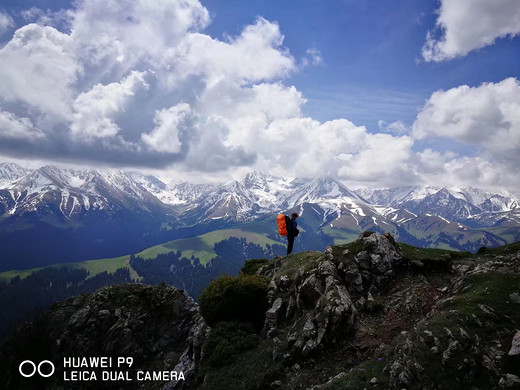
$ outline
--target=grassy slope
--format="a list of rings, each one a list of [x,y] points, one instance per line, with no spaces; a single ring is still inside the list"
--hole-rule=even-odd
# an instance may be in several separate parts
[[[231,237],[245,238],[249,242],[262,246],[280,244],[280,243],[270,239],[259,232],[253,232],[237,228],[213,231],[200,236],[170,241],[159,245],[148,248],[135,255],[147,259],[154,259],[157,255],[168,253],[174,251],[180,251],[184,257],[190,258],[192,255],[200,259],[202,264],[207,264],[216,255],[213,249],[214,244]],[[49,267],[67,267],[77,269],[84,268],[89,272],[91,277],[105,271],[109,273],[115,272],[119,268],[130,268],[131,276],[136,279],[140,279],[137,274],[129,264],[130,255],[121,256],[121,257],[52,265]],[[14,270],[0,273],[0,280],[9,280],[14,277],[19,276],[23,278],[43,268],[36,268],[27,270]]]
[[[339,228],[334,226],[326,225],[322,230],[323,233],[330,236],[334,239],[334,245],[338,245],[345,244],[351,242],[355,240],[359,237],[360,231],[352,231]]]

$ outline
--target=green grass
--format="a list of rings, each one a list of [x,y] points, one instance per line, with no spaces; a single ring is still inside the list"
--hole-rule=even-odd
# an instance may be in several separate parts
[[[332,227],[328,225],[322,229],[323,233],[333,238],[334,240],[334,245],[340,245],[349,243],[356,240],[359,236],[359,232],[348,231],[338,228]]]
[[[395,361],[397,356],[403,356],[401,351],[406,351],[407,361],[414,364],[407,364],[413,375],[412,388],[422,388],[427,384],[435,383],[438,389],[457,389],[465,382],[465,388],[485,389],[494,387],[490,383],[498,383],[499,377],[480,366],[483,354],[493,349],[502,351],[502,358],[495,363],[501,373],[505,372],[520,376],[520,366],[516,357],[506,356],[520,320],[520,310],[510,302],[509,294],[520,290],[520,274],[483,273],[470,276],[466,282],[461,293],[443,305],[440,311],[417,324],[417,329],[410,331],[408,335],[401,334],[377,357],[351,370],[343,377],[334,381],[325,387],[326,390],[360,390],[366,388],[394,388],[389,381],[388,372],[383,371],[384,367]],[[452,352],[448,360],[444,362],[444,353],[453,339],[459,343],[459,347]],[[377,377],[377,385],[371,385],[370,380]],[[434,352],[430,349],[438,343],[438,352]],[[416,370],[414,363],[419,364],[422,369]],[[489,313],[482,309],[482,304]]]
[[[7,271],[0,273],[0,280],[8,282],[9,281],[13,278],[18,276],[22,279],[26,277],[27,277],[34,272],[36,272],[44,268],[45,267],[39,267],[41,268],[36,268],[25,270],[13,270]]]
[[[420,261],[427,260],[441,260],[447,257],[454,259],[458,259],[467,258],[472,256],[470,252],[463,252],[446,249],[434,248],[420,248],[403,243],[399,243],[403,253],[403,256],[409,260],[416,260]]]
[[[130,275],[133,279],[140,280],[141,278],[129,264],[129,260],[130,256],[120,256],[122,257],[95,260],[91,260],[79,262],[54,264],[47,267],[52,268],[56,268],[67,267],[73,269],[84,269],[89,272],[88,279],[102,272],[114,273],[118,268],[126,268],[130,270]],[[19,276],[22,279],[46,267],[41,267],[25,270],[13,270],[0,273],[0,280],[8,281],[15,277]]]
[[[520,274],[483,273],[470,276],[466,282],[462,293],[458,294],[455,298],[444,305],[441,312],[422,322],[418,327],[418,334],[423,335],[425,330],[432,332],[434,337],[439,339],[441,352],[446,349],[450,341],[446,329],[450,329],[454,337],[461,344],[461,349],[455,352],[449,364],[442,364],[442,353],[432,355],[428,350],[431,345],[415,342],[413,350],[414,359],[427,370],[423,373],[426,379],[443,378],[439,384],[445,388],[455,388],[459,380],[469,380],[464,375],[471,375],[472,384],[480,388],[488,388],[490,379],[496,384],[499,378],[490,378],[491,373],[487,371],[484,375],[482,370],[476,370],[466,365],[467,359],[471,360],[479,357],[491,348],[498,348],[499,343],[505,356],[497,363],[504,371],[520,376],[520,367],[517,360],[506,355],[511,343],[511,339],[516,330],[515,324],[520,323],[520,311],[509,299],[509,294],[520,290]],[[462,328],[470,338],[464,337],[461,332]],[[476,344],[480,349],[476,352],[472,352]]]
[[[502,246],[495,248],[487,248],[486,253],[498,255],[501,254],[505,254],[512,253],[520,251],[520,241]]]
[[[192,256],[199,258],[202,265],[206,265],[209,261],[217,256],[213,249],[215,244],[231,237],[244,238],[249,242],[259,245],[265,248],[268,245],[280,244],[279,242],[272,240],[261,234],[240,229],[225,229],[215,231],[196,237],[174,240],[155,246],[146,249],[135,255],[147,259],[153,259],[158,255],[168,253],[174,251],[180,251],[183,257],[189,258]]]
[[[129,264],[129,256],[121,256],[121,257],[105,259],[94,260],[72,263],[66,264],[69,268],[78,269],[85,268],[89,273],[89,278],[105,271],[110,274],[115,272],[118,268],[125,268],[129,269],[131,278],[138,280],[142,279]],[[65,264],[61,264],[58,266],[62,266]]]
[[[153,259],[160,254],[180,251],[183,257],[190,258],[193,256],[199,259],[202,265],[206,265],[210,261],[217,256],[213,249],[215,243],[222,241],[231,237],[244,238],[248,241],[263,247],[280,243],[270,239],[260,233],[253,232],[236,228],[213,231],[200,236],[169,241],[165,243],[148,248],[135,255],[147,259]],[[140,279],[135,271],[129,264],[130,255],[127,255],[114,258],[99,259],[68,263],[50,265],[50,267],[61,267],[65,266],[73,269],[84,268],[90,273],[90,277],[105,271],[109,273],[113,273],[119,268],[128,268],[132,278],[139,280]],[[4,280],[8,281],[17,276],[24,278],[44,267],[25,270],[13,270],[0,273],[0,280]]]
[[[475,312],[479,304],[484,304],[492,307],[495,311],[511,317],[516,317],[515,321],[520,322],[520,310],[513,304],[509,301],[509,294],[520,291],[520,275],[516,274],[486,273],[480,274],[472,275],[469,280],[471,287],[465,292],[457,296],[448,306],[448,308],[457,310],[461,313],[466,314],[471,314]]]
[[[173,229],[170,225],[164,222],[161,225],[160,229],[162,230],[166,230],[169,231]]]
[[[244,274],[250,275],[254,275],[260,268],[266,265],[271,264],[271,261],[267,259],[248,259],[244,264],[240,272]]]
[[[295,279],[299,271],[305,272],[309,271],[317,266],[317,262],[318,258],[322,256],[321,252],[310,252],[303,252],[287,256],[282,261],[282,265],[279,271],[275,274],[275,279],[279,281],[279,278],[284,275],[287,275],[291,279]]]
[[[144,259],[152,259],[157,257],[157,255],[180,251],[183,257],[189,258],[193,256],[197,257],[204,266],[206,264],[213,258],[217,256],[213,250],[213,245],[210,245],[199,237],[192,237],[194,238],[189,238],[170,241],[159,245],[148,248],[136,254],[136,256],[142,257]]]

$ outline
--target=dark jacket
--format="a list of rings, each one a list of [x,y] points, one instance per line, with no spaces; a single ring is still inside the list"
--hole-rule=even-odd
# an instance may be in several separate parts
[[[297,228],[297,224],[296,220],[289,217],[289,218],[286,219],[286,226],[289,238],[290,237],[294,237],[298,236],[299,232],[299,231]]]

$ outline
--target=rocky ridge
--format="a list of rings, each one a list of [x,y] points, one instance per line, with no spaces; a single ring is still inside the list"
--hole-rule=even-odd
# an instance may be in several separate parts
[[[341,334],[355,331],[359,315],[358,310],[364,307],[372,296],[377,294],[389,284],[395,273],[394,269],[402,263],[402,256],[397,246],[387,237],[375,233],[359,239],[359,252],[355,253],[346,248],[339,255],[329,246],[321,257],[304,263],[303,267],[293,269],[281,259],[275,260],[273,264],[260,269],[260,274],[272,277],[268,295],[271,306],[266,315],[265,329],[268,337],[272,339],[277,347],[280,343],[287,346],[287,353],[282,357],[295,359],[301,356],[307,356],[316,351],[323,348],[326,343],[333,341]]]
[[[504,253],[482,251],[476,256],[443,253],[437,258],[414,258],[408,247],[404,250],[388,236],[369,234],[348,246],[330,247],[312,261],[302,261],[297,265],[294,259],[278,259],[271,265],[263,267],[258,273],[272,277],[269,292],[270,309],[266,313],[265,332],[274,343],[274,359],[282,359],[289,369],[275,387],[294,389],[363,389],[370,388],[413,389],[447,389],[459,386],[476,389],[520,388],[519,342],[520,338],[520,251],[505,247]],[[308,385],[327,374],[330,378],[322,384]]]
[[[166,286],[121,285],[104,288],[94,294],[77,297],[57,304],[39,320],[25,325],[3,351],[2,362],[8,374],[4,378],[4,389],[19,388],[15,355],[37,360],[50,355],[37,355],[35,351],[52,351],[52,357],[127,354],[137,357],[137,367],[184,371],[187,380],[182,382],[150,383],[140,382],[124,388],[155,389],[311,389],[447,389],[458,388],[485,389],[520,388],[520,246],[516,244],[495,249],[483,250],[476,254],[417,248],[395,242],[391,236],[365,232],[354,243],[329,247],[323,252],[305,252],[273,259],[256,271],[270,283],[264,326],[260,333],[244,328],[226,335],[222,326],[209,331],[198,311],[197,304],[182,291]],[[59,389],[66,388],[59,380],[35,388]],[[209,355],[208,343],[213,343],[211,350],[220,354],[220,361]],[[218,328],[220,339],[212,338],[213,330]],[[46,341],[38,349],[34,340]],[[257,369],[255,381],[247,381]],[[95,382],[95,388],[104,388]]]
[[[137,371],[182,371],[186,381],[195,374],[207,326],[199,313],[197,303],[182,290],[162,284],[151,286],[139,284],[125,284],[105,287],[92,294],[86,294],[54,304],[45,314],[32,322],[23,324],[11,340],[4,346],[0,360],[5,373],[0,380],[0,387],[4,389],[63,389],[74,388],[64,378],[63,358],[68,357],[130,357],[134,359],[127,375],[135,380],[121,382],[101,381],[99,370],[83,368],[98,373],[96,381],[86,382],[77,385],[85,389],[110,389],[122,387],[129,389],[163,388],[169,390],[182,388],[186,382],[174,380],[150,387],[150,382],[135,381]],[[48,359],[56,364],[56,373],[46,380],[39,378],[24,378],[18,375],[19,356],[34,361]]]

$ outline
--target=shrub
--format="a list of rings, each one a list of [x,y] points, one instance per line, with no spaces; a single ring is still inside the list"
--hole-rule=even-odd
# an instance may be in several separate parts
[[[246,390],[269,389],[272,382],[285,376],[281,361],[273,362],[273,343],[254,333],[256,331],[248,324],[233,322],[221,322],[212,327],[203,347],[204,351],[198,374],[193,387],[202,390],[218,390],[239,389]]]
[[[268,283],[268,279],[262,276],[241,274],[235,277],[229,276],[221,276],[210,283],[203,291],[199,298],[200,311],[208,325],[213,326],[219,322],[237,321],[251,324],[258,329],[262,327],[265,313],[268,304],[267,299]]]
[[[204,345],[204,354],[205,360],[208,365],[216,368],[225,366],[234,362],[239,354],[242,352],[256,348],[259,342],[259,336],[254,333],[254,329],[248,324],[243,324],[236,322],[220,322],[212,328]]]
[[[366,307],[367,311],[371,313],[376,313],[381,312],[384,308],[384,301],[382,297],[378,296],[375,296],[372,301],[368,301]]]
[[[266,259],[249,259],[251,260],[247,260],[241,270],[241,273],[251,275],[255,275],[256,273],[261,267],[270,263],[270,260]]]

